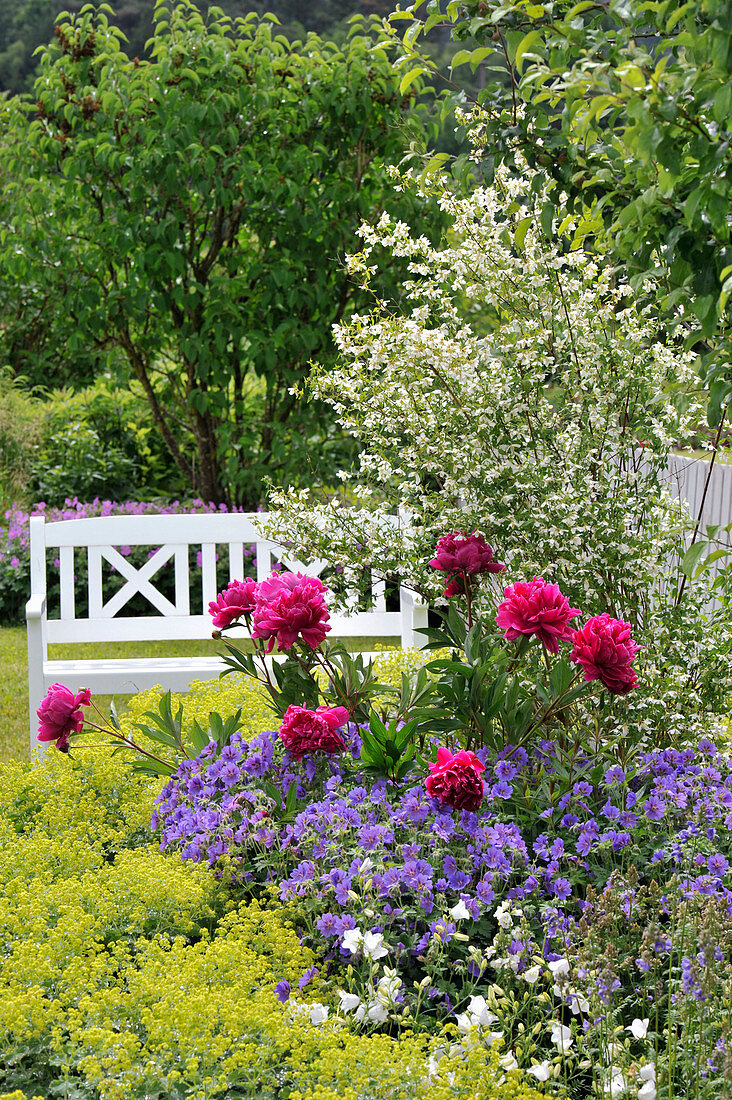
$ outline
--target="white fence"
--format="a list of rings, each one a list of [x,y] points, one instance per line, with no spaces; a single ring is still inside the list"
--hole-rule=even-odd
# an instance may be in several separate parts
[[[709,461],[688,458],[672,454],[669,458],[668,473],[670,486],[675,495],[689,502],[691,517],[695,522],[698,517],[710,464]],[[732,523],[732,465],[714,463],[710,477],[701,517],[700,536],[703,536],[707,525],[716,524],[723,526]],[[729,541],[729,536],[722,536],[725,541]]]
[[[667,466],[670,490],[679,498],[688,502],[690,515],[695,525],[699,518],[698,539],[705,539],[707,525],[719,525],[722,529],[732,522],[732,465],[714,463],[710,471],[710,461],[689,458],[670,454]],[[711,564],[709,579],[713,579],[731,561],[728,556]],[[720,549],[724,546],[732,547],[732,534],[720,529],[716,537]],[[722,605],[716,598],[707,603],[707,612],[718,610]],[[687,544],[691,543],[691,532],[687,537]]]

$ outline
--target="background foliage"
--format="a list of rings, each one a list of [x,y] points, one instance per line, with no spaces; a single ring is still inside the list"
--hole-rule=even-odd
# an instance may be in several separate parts
[[[487,77],[475,100],[485,108],[486,144],[477,170],[489,179],[497,163],[515,167],[525,160],[537,188],[549,187],[543,215],[547,228],[566,211],[579,219],[585,242],[627,266],[633,288],[657,305],[666,324],[680,327],[689,344],[701,353],[703,374],[710,387],[709,423],[718,424],[732,391],[729,296],[732,291],[732,257],[729,216],[732,182],[728,169],[732,111],[732,31],[727,0],[650,0],[611,0],[607,3],[528,2],[524,0],[471,0],[441,4],[431,0],[392,18],[413,46],[430,27],[450,22],[452,35],[466,46],[452,58],[459,86],[462,73],[481,65]]]
[[[49,43],[58,14],[63,9],[72,14],[78,14],[85,0],[71,0],[64,4],[59,0],[0,0],[0,90],[15,93],[31,91],[37,62],[34,52],[38,47]],[[241,17],[252,11],[273,13],[279,18],[284,34],[291,39],[302,36],[307,30],[329,37],[345,37],[348,17],[356,13],[388,15],[393,7],[391,0],[308,0],[307,5],[295,0],[271,0],[270,4],[257,0],[223,0],[216,6],[232,17]],[[126,36],[126,49],[130,57],[150,57],[145,45],[153,33],[153,13],[155,0],[118,0],[111,22]],[[213,5],[201,4],[204,13]]]
[[[221,14],[205,22],[192,4],[159,4],[151,62],[129,61],[105,15],[90,8],[58,28],[56,45],[44,52],[35,114],[25,119],[17,102],[6,108],[16,130],[0,152],[6,184],[0,237],[6,305],[5,346],[16,368],[36,380],[75,360],[111,364],[136,381],[181,478],[206,499],[253,506],[260,502],[263,469],[278,481],[326,478],[344,455],[317,403],[305,407],[295,390],[312,357],[327,362],[334,357],[330,327],[364,299],[341,265],[359,220],[373,218],[387,202],[409,220],[424,212],[407,197],[392,196],[385,168],[416,134],[411,93],[401,94],[392,46],[355,33],[342,49],[312,37],[296,51],[255,16],[234,25]],[[40,347],[27,347],[29,318],[47,333]],[[388,273],[382,291],[397,293],[398,269]]]

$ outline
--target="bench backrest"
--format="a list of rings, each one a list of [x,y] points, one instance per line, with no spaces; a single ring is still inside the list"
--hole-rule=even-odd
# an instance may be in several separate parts
[[[284,548],[262,536],[259,524],[267,518],[265,513],[111,516],[53,522],[37,517],[30,519],[31,593],[46,596],[49,551],[58,550],[60,617],[47,619],[47,643],[190,639],[210,637],[212,626],[207,606],[230,580],[252,574],[252,564],[245,570],[245,558],[254,550],[257,580],[267,578],[276,562],[296,571],[319,576],[329,563],[322,561],[302,563]],[[372,611],[331,616],[332,636],[399,636],[402,629],[401,611],[387,612],[384,581],[371,580]],[[150,614],[120,615],[131,598],[139,593],[150,603]],[[119,550],[128,548],[150,547],[148,560],[136,569]],[[172,598],[159,590],[159,570],[170,561],[173,565]],[[103,573],[116,572],[125,582],[109,599],[104,599]],[[88,576],[85,593],[80,593],[74,575],[79,553],[85,554]],[[217,552],[224,546],[228,554],[228,577],[217,576]],[[76,604],[83,600],[89,612],[79,616]]]

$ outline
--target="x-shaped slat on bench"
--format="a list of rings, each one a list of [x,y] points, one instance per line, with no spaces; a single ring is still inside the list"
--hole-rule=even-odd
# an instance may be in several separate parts
[[[138,592],[149,600],[152,605],[163,615],[186,615],[190,614],[188,582],[188,545],[166,545],[159,548],[138,571],[112,546],[88,546],[89,597],[89,618],[112,618]],[[175,557],[176,604],[172,603],[150,583],[150,579],[171,557]],[[105,559],[127,582],[105,605],[102,601],[102,563]]]

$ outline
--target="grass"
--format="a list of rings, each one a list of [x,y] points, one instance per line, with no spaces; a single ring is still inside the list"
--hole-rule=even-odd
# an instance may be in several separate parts
[[[25,626],[0,628],[0,666],[4,670],[0,682],[0,763],[12,760],[27,760],[29,756],[28,678]],[[49,658],[56,659],[123,658],[133,656],[166,657],[215,655],[221,651],[220,645],[211,640],[194,641],[133,643],[89,643],[70,645],[57,645],[49,647]],[[342,639],[353,649],[371,650],[388,646],[394,639],[363,638],[359,639]],[[103,712],[107,711],[112,696],[95,695],[95,701]],[[125,697],[115,697],[119,711],[124,711]]]

